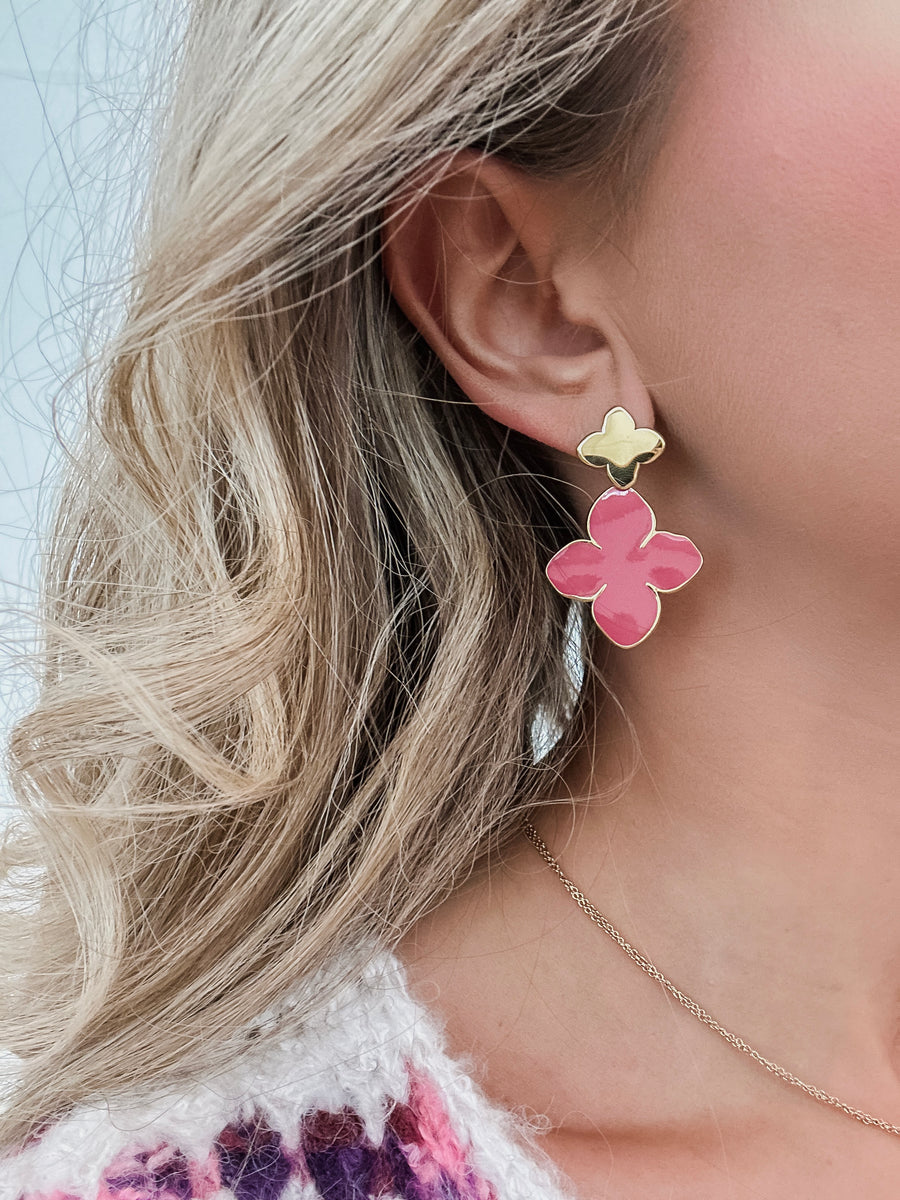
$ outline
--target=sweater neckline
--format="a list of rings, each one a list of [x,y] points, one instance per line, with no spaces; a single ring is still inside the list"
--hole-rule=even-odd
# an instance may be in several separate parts
[[[455,1127],[471,1142],[488,1175],[500,1171],[505,1189],[497,1194],[496,1200],[577,1200],[573,1186],[540,1144],[541,1134],[546,1131],[548,1119],[504,1107],[487,1095],[480,1081],[485,1072],[484,1065],[469,1057],[450,1053],[445,1020],[411,989],[407,968],[391,948],[371,948],[363,953],[365,964],[361,972],[342,988],[323,1010],[324,1021],[341,1020],[341,1013],[359,1012],[372,1029],[393,1025],[397,1040],[409,1039],[413,1057],[436,1083]],[[290,1008],[296,1003],[297,991],[288,996]],[[367,1047],[360,1044],[361,1060],[367,1059]]]

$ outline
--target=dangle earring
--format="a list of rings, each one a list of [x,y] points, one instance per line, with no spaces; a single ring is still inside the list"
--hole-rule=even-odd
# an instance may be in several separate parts
[[[603,492],[591,507],[587,522],[588,540],[576,540],[563,547],[547,564],[546,574],[553,587],[564,596],[591,603],[593,619],[606,636],[618,647],[630,648],[643,642],[655,628],[660,614],[659,592],[677,591],[697,573],[704,559],[689,537],[656,530],[655,514],[647,502],[633,489],[640,465],[655,460],[666,447],[662,437],[652,429],[638,428],[629,413],[620,406],[607,411],[600,431],[587,435],[576,448],[579,458],[588,465],[605,468],[614,486]]]

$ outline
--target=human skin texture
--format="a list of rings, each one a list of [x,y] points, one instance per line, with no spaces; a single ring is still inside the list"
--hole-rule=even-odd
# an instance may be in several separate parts
[[[693,8],[692,71],[662,153],[618,288],[630,336],[647,378],[658,384],[661,407],[676,414],[680,436],[703,455],[693,466],[714,476],[719,493],[750,520],[772,508],[764,533],[796,554],[795,537],[809,545],[825,582],[864,584],[870,606],[873,582],[894,612],[900,558],[885,553],[900,506],[898,381],[900,377],[900,13],[896,4],[828,0],[809,3],[704,3]]]
[[[880,1117],[900,1124],[900,805],[898,801],[900,653],[900,338],[900,6],[880,0],[695,0],[682,8],[688,37],[678,86],[659,151],[636,212],[616,224],[579,183],[486,182],[520,241],[504,260],[502,222],[484,222],[456,257],[443,240],[444,301],[439,320],[404,268],[402,238],[389,265],[397,296],[473,399],[496,418],[550,446],[582,515],[608,480],[573,459],[574,446],[617,403],[666,434],[666,454],[641,471],[637,488],[656,510],[658,528],[690,536],[705,557],[699,575],[664,603],[658,628],[633,652],[606,647],[601,666],[639,738],[638,760],[611,705],[596,701],[596,728],[537,823],[567,871],[633,942],[727,1026],[801,1077]],[[483,1063],[488,1094],[550,1116],[546,1146],[584,1198],[741,1197],[893,1200],[900,1185],[900,1139],[871,1130],[776,1081],[677,1007],[580,913],[525,839],[417,926],[401,948],[416,987],[446,1020],[452,1047]],[[437,204],[406,249],[419,255],[466,211],[464,189]]]

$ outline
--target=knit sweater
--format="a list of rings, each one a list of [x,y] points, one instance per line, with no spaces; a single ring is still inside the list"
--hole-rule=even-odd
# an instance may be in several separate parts
[[[401,964],[390,954],[373,955],[368,968],[304,1025],[289,1020],[298,994],[259,1020],[270,1023],[269,1037],[246,1037],[228,1070],[203,1079],[176,1095],[148,1088],[107,1098],[102,1104],[85,1104],[43,1131],[38,1141],[0,1163],[0,1200],[470,1200],[572,1200],[560,1175],[539,1147],[534,1125],[489,1101],[464,1065],[447,1054],[442,1026],[410,993]]]

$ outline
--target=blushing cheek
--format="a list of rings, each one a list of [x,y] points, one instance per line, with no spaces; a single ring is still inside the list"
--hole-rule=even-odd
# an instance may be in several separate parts
[[[819,61],[804,72],[770,74],[761,88],[748,90],[730,110],[726,106],[719,132],[720,178],[723,194],[731,192],[735,213],[769,226],[768,236],[801,246],[813,246],[861,265],[883,265],[885,254],[896,263],[900,247],[900,53],[893,73],[880,77],[861,67],[852,76],[846,63]],[[779,218],[787,224],[780,230],[774,226]],[[753,205],[754,195],[763,205]]]
[[[762,479],[789,479],[799,503],[797,521],[807,529],[846,531],[848,513],[838,497],[850,488],[874,554],[900,512],[900,401],[900,9],[893,49],[833,36],[816,41],[806,29],[794,45],[784,29],[744,28],[733,38],[713,28],[663,153],[635,253],[641,278],[631,314],[642,334],[648,371],[658,379],[683,380],[660,388],[662,399],[686,418],[685,431],[697,446],[709,445],[711,476],[722,471],[715,452],[727,445],[736,501],[752,501]],[[877,495],[884,504],[885,524],[878,528],[864,518],[867,500]],[[851,553],[867,554],[857,531]]]
[[[697,6],[698,27],[692,56],[695,79],[689,119],[699,136],[698,150],[718,157],[722,190],[731,186],[746,199],[771,188],[771,198],[787,207],[792,198],[809,221],[815,215],[841,223],[841,232],[853,236],[855,222],[861,219],[870,230],[889,234],[894,252],[900,251],[900,5],[894,0],[710,0]]]

